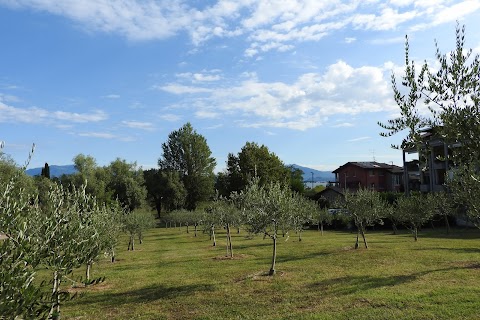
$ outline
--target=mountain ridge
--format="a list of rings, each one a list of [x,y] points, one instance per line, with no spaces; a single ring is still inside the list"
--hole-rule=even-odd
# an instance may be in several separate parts
[[[63,175],[63,174],[67,175],[72,174],[78,172],[74,165],[72,164],[70,165],[49,165],[50,171],[50,177],[59,177]],[[41,169],[42,171],[43,167],[37,167],[39,168],[34,168],[28,169],[24,172],[28,175],[31,176],[37,176],[41,174]]]
[[[330,171],[322,171],[307,167],[302,166],[295,164],[291,164],[292,167],[301,170],[303,173],[303,178],[304,182],[311,182],[312,180],[312,172],[313,174],[313,182],[319,182],[332,181],[335,179],[335,175]]]

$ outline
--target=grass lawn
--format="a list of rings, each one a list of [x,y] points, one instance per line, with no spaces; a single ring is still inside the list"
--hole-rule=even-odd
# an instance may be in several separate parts
[[[145,234],[144,243],[131,252],[126,251],[127,239],[123,239],[117,254],[118,261],[113,264],[102,258],[93,268],[93,277],[107,277],[102,284],[79,290],[79,297],[65,304],[62,310],[62,319],[480,319],[480,229],[458,229],[447,235],[440,229],[422,231],[416,243],[410,234],[391,235],[388,231],[366,233],[370,249],[353,249],[355,234],[337,231],[326,231],[322,237],[318,231],[305,231],[301,242],[293,235],[286,241],[281,237],[278,246],[277,273],[274,277],[265,276],[270,267],[272,246],[271,240],[258,236],[248,240],[244,231],[233,236],[234,259],[226,259],[226,243],[223,230],[218,230],[217,247],[213,247],[208,235],[199,232],[198,237],[182,228],[155,228]],[[81,276],[85,270],[79,270],[76,275]]]

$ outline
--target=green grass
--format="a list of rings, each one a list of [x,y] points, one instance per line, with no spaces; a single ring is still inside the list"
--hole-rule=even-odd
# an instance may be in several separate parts
[[[196,239],[193,232],[186,233],[184,228],[157,228],[146,233],[144,243],[133,252],[126,251],[127,240],[121,242],[116,263],[110,264],[106,258],[93,266],[93,277],[107,276],[105,282],[89,288],[79,290],[80,296],[63,307],[62,315],[64,319],[280,319],[480,319],[480,230],[454,230],[451,235],[445,235],[442,230],[426,231],[420,234],[419,242],[414,242],[410,234],[391,235],[388,231],[367,233],[370,249],[353,249],[355,234],[327,230],[323,237],[316,231],[305,231],[301,243],[293,234],[288,241],[281,237],[278,246],[277,273],[273,278],[265,275],[269,271],[272,247],[270,241],[259,236],[249,240],[244,232],[233,237],[235,259],[226,259],[225,237],[218,229],[217,247],[213,247],[207,235],[200,233]]]

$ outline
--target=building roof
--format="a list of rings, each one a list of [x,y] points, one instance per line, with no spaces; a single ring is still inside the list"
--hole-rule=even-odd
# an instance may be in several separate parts
[[[371,170],[380,169],[385,169],[390,171],[394,173],[397,172],[402,172],[403,168],[400,167],[395,165],[385,163],[381,163],[374,161],[370,161],[372,162],[348,162],[340,167],[333,171],[333,173],[337,173],[343,168],[350,165],[356,166],[360,168],[367,169],[373,169]]]

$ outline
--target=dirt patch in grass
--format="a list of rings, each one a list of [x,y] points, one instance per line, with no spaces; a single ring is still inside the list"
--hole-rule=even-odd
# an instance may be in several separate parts
[[[76,293],[93,292],[97,292],[107,290],[113,287],[111,286],[113,285],[103,282],[95,285],[83,286],[79,285],[77,286],[71,287],[66,290],[67,292],[72,294]]]
[[[215,260],[239,260],[248,258],[248,255],[244,254],[236,254],[232,257],[228,256],[217,256],[211,259]]]
[[[235,279],[235,282],[239,282],[247,280],[262,281],[271,281],[277,277],[284,277],[288,274],[287,273],[282,271],[276,271],[274,276],[269,275],[269,272],[264,271],[260,271],[252,274],[247,275],[243,277]]]

